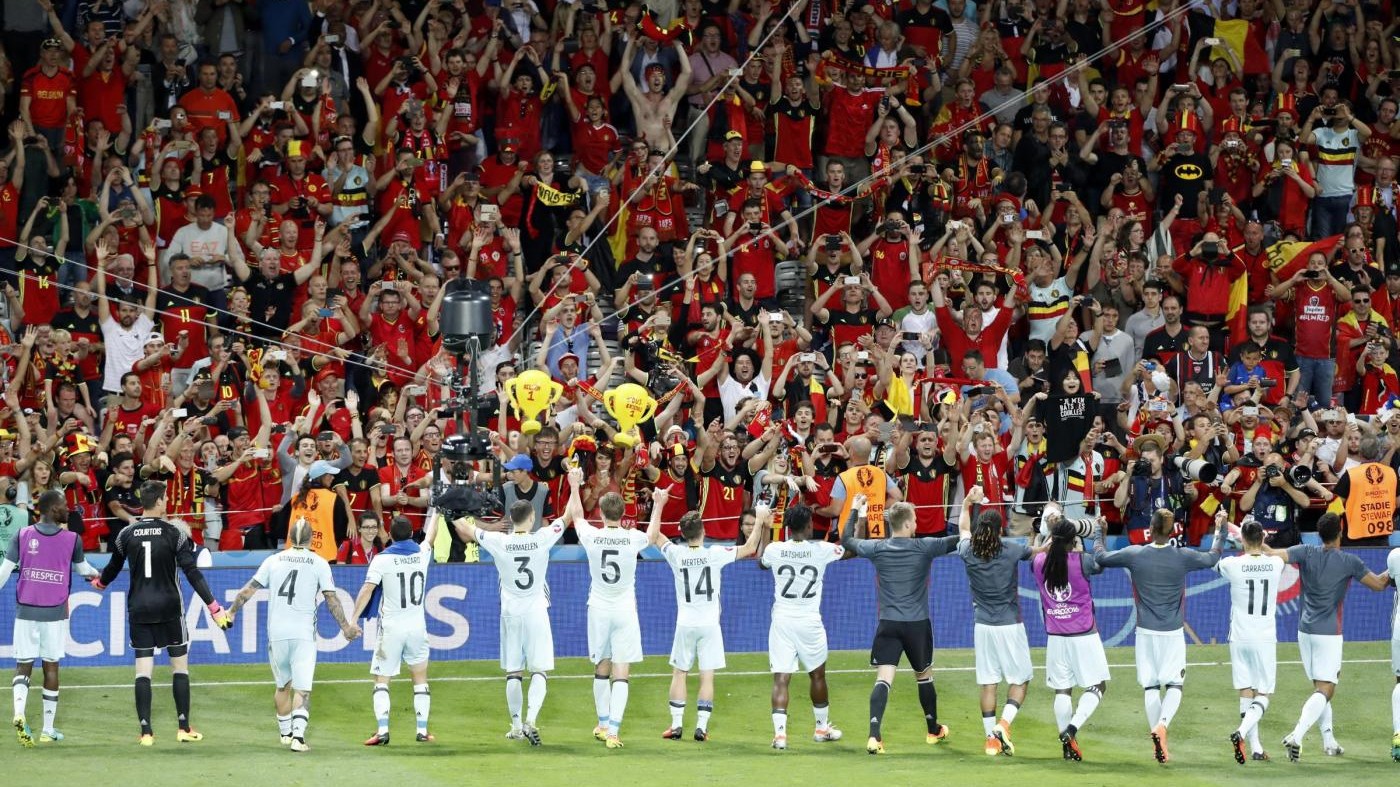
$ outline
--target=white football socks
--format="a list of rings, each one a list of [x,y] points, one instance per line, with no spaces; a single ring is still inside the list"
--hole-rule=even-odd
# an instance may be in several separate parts
[[[1069,725],[1074,714],[1074,706],[1072,698],[1069,694],[1061,693],[1054,694],[1053,707],[1058,732],[1063,732]]]
[[[547,693],[547,678],[545,673],[532,673],[528,693],[528,700],[526,722],[529,726],[536,726],[537,719]]]
[[[1078,730],[1084,726],[1100,704],[1101,694],[1095,690],[1086,690],[1080,696],[1076,710],[1070,724]]]
[[[391,705],[388,684],[376,684],[372,694],[372,705],[378,726],[378,732],[382,734],[389,732],[389,720]]]
[[[1164,727],[1169,727],[1171,722],[1180,706],[1184,694],[1181,686],[1168,686],[1165,691],[1161,704],[1159,724]]]
[[[524,700],[523,682],[521,676],[511,676],[506,678],[506,696],[511,725],[512,729],[519,729],[522,724],[522,711]]]
[[[429,684],[414,684],[414,704],[417,732],[427,734],[428,724],[431,706],[431,701]]]
[[[624,716],[630,693],[630,685],[627,679],[619,679],[611,683],[609,703],[610,714],[607,724],[609,734],[616,737],[619,733],[620,725]]]
[[[1327,707],[1328,701],[1324,694],[1315,692],[1309,696],[1302,709],[1299,720],[1291,734],[1293,741],[1300,744],[1308,731],[1320,718]]]
[[[612,692],[609,677],[595,674],[593,682],[593,694],[595,705],[595,711],[599,726],[607,725],[610,715],[610,701]]]

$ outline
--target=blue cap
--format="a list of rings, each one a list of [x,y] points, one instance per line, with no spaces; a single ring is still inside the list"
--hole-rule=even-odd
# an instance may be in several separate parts
[[[323,476],[338,474],[339,469],[330,462],[323,460],[317,460],[310,465],[307,477],[309,481],[315,481]]]
[[[517,470],[530,471],[534,470],[534,462],[528,455],[522,454],[518,454],[503,464],[502,469],[506,471],[515,471]]]

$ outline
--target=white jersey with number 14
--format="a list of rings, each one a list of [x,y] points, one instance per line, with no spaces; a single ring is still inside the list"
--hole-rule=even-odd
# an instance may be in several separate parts
[[[1229,639],[1233,643],[1265,643],[1277,641],[1275,620],[1278,595],[1284,569],[1284,561],[1275,556],[1239,554],[1221,559],[1215,569],[1230,582],[1231,596],[1231,622]]]
[[[663,554],[673,570],[678,611],[677,626],[703,626],[718,625],[720,620],[721,569],[737,560],[736,547],[711,545],[695,547],[664,542],[662,546]]]

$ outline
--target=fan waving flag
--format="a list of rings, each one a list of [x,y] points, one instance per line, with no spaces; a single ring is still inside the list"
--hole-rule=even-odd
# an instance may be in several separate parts
[[[1339,234],[1313,242],[1301,241],[1278,242],[1269,247],[1267,264],[1276,282],[1287,279],[1306,266],[1308,258],[1315,252],[1326,254],[1330,262],[1333,252],[1343,236]]]
[[[1213,34],[1206,35],[1228,43],[1242,63],[1245,74],[1266,74],[1270,72],[1271,66],[1260,37],[1252,35],[1249,22],[1245,20],[1214,20]],[[1229,59],[1222,46],[1212,47],[1211,59],[1222,58]]]

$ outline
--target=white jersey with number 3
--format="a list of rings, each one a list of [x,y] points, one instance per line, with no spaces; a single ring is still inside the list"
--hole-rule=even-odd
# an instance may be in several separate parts
[[[1231,596],[1231,622],[1229,639],[1232,643],[1253,642],[1259,643],[1276,642],[1277,638],[1275,621],[1278,596],[1285,564],[1283,560],[1275,556],[1239,554],[1221,559],[1216,567],[1217,571],[1230,582]]]
[[[575,526],[581,546],[585,549],[591,576],[589,604],[599,601],[610,604],[635,602],[635,584],[638,553],[647,547],[648,539],[644,533],[635,529],[616,527],[600,528],[577,522]]]
[[[328,561],[307,549],[290,549],[275,554],[263,561],[252,580],[268,589],[271,597],[268,606],[268,637],[269,641],[284,640],[315,640],[316,606],[323,593],[335,589]]]
[[[500,580],[501,602],[501,614],[508,616],[524,615],[535,609],[548,607],[548,592],[546,576],[550,561],[550,549],[564,534],[564,521],[557,518],[548,526],[529,533],[503,533],[477,530],[477,540],[480,546],[490,554],[496,564]]]
[[[424,542],[415,553],[405,555],[383,552],[375,556],[369,565],[366,576],[366,582],[377,585],[380,589],[379,615],[382,626],[405,630],[426,629],[424,605],[427,581],[426,574],[433,557],[432,545]]]
[[[819,618],[825,570],[830,563],[840,560],[845,553],[841,545],[807,540],[772,543],[763,553],[761,563],[772,570],[775,584],[773,614],[806,618]]]
[[[673,571],[678,610],[677,626],[705,626],[718,625],[720,620],[721,569],[737,560],[736,547],[715,545],[696,547],[666,543],[662,547],[663,553]]]

